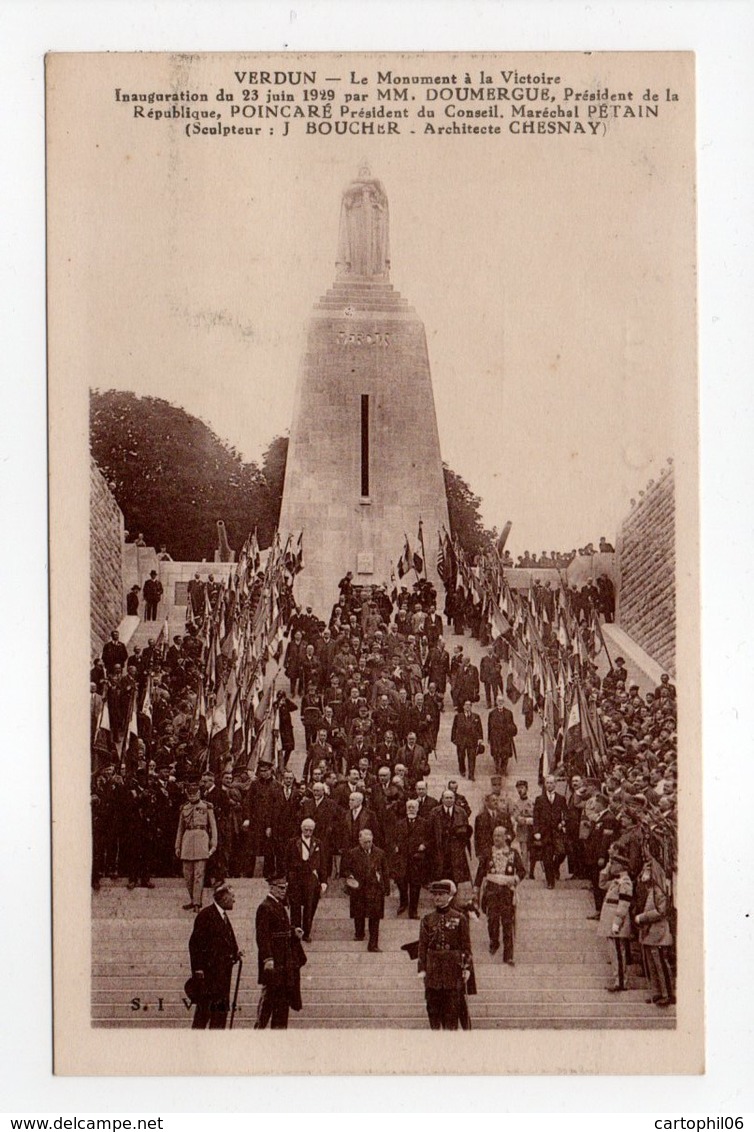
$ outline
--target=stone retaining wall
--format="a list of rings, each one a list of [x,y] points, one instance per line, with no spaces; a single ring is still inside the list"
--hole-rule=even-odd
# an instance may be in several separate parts
[[[92,458],[90,464],[90,643],[93,657],[99,655],[103,644],[120,622],[124,613],[123,566],[124,517],[95,462]]]
[[[617,623],[634,640],[668,673],[675,675],[676,588],[675,583],[675,513],[674,474],[671,466],[657,481],[651,482],[622,524],[618,541],[619,581],[617,600]]]

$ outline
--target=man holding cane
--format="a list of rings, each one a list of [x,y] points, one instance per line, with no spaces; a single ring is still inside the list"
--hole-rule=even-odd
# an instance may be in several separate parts
[[[192,975],[186,986],[187,993],[196,1006],[192,1029],[225,1029],[230,1006],[230,987],[233,966],[242,960],[242,953],[238,948],[234,931],[227,913],[234,908],[235,895],[229,884],[223,882],[215,887],[213,903],[202,910],[196,917],[189,945]]]

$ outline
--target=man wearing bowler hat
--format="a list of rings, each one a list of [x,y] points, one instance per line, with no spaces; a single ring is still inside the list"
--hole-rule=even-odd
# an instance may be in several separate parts
[[[234,907],[235,897],[232,886],[224,882],[215,886],[213,903],[200,911],[195,920],[189,943],[192,977],[186,985],[186,990],[196,1007],[191,1029],[225,1029],[229,1009],[232,968],[242,957],[228,913]]]

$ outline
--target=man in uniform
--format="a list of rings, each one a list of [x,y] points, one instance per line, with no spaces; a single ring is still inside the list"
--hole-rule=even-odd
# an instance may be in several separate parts
[[[514,828],[515,836],[524,866],[530,878],[533,878],[534,861],[531,856],[531,844],[533,821],[533,803],[528,796],[528,782],[520,778],[516,783],[517,799],[510,802],[509,811]]]
[[[429,888],[435,906],[435,910],[425,915],[421,921],[418,960],[418,974],[424,981],[427,1012],[431,1030],[457,1030],[462,1016],[465,1012],[465,988],[471,972],[471,944],[468,920],[465,914],[452,905],[457,886],[450,880],[444,879],[432,883]]]
[[[487,915],[490,953],[494,954],[499,950],[501,924],[503,941],[503,961],[510,966],[514,966],[515,903],[515,889],[527,874],[520,855],[511,845],[512,837],[510,830],[498,825],[493,832],[491,846],[485,855],[481,856],[475,882],[475,891],[482,911]]]
[[[182,863],[183,873],[189,895],[189,903],[184,905],[184,910],[200,911],[202,904],[202,897],[207,860],[215,851],[218,841],[217,826],[212,805],[201,797],[199,784],[195,782],[186,785],[187,800],[181,809],[175,845],[175,855]]]
[[[224,882],[215,887],[213,903],[200,911],[195,920],[189,943],[192,978],[190,986],[191,996],[196,1006],[192,1029],[225,1029],[229,1009],[232,968],[242,955],[238,948],[234,930],[227,914],[234,907],[235,897],[230,885]]]
[[[287,907],[287,880],[284,875],[273,875],[268,879],[269,893],[257,909],[255,922],[258,957],[258,982],[262,987],[254,1029],[265,1029],[269,1023],[272,1029],[287,1029],[290,1009],[301,1010],[300,969],[307,963],[306,955],[300,941],[304,930],[292,926]]]

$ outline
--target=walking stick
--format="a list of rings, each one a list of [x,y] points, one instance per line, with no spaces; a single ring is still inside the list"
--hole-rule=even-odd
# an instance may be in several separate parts
[[[234,994],[230,1016],[229,1029],[233,1029],[233,1022],[237,1007],[240,979],[243,965],[243,961],[241,957],[238,958],[238,969],[236,979]]]

